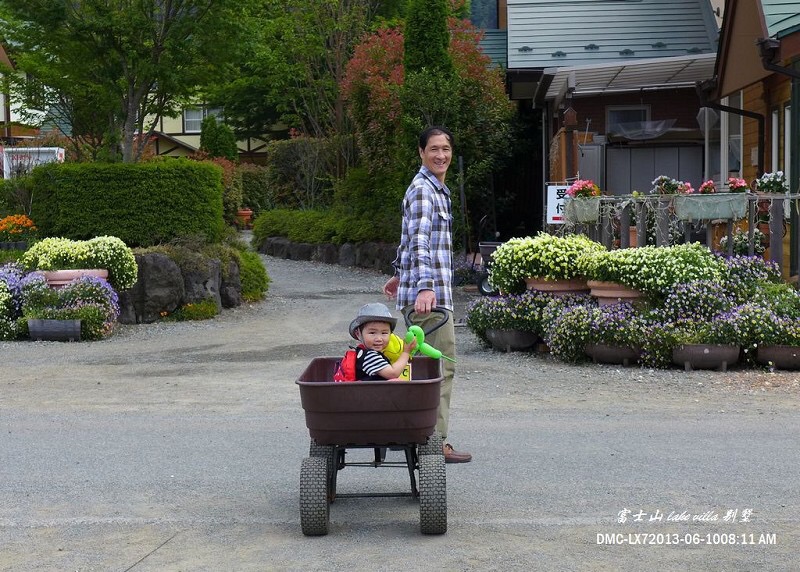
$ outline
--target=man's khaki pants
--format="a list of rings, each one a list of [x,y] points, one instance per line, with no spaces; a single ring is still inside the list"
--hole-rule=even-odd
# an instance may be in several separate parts
[[[453,381],[455,370],[455,364],[449,360],[441,359],[443,378],[441,386],[437,425],[436,427],[442,438],[446,439],[448,432],[449,413]],[[455,359],[455,333],[453,312],[446,309],[448,320],[444,326],[425,336],[426,343],[441,351],[443,355]],[[426,332],[431,329],[444,318],[439,312],[433,312],[427,315],[411,314],[411,323],[419,326]],[[408,305],[401,310],[405,316],[414,309],[414,305]]]

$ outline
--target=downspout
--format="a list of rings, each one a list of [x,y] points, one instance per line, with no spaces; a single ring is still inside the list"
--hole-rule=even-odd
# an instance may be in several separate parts
[[[779,54],[781,41],[773,38],[762,39],[757,41],[764,69],[792,78],[791,102],[792,106],[792,127],[797,126],[799,121],[795,118],[799,111],[795,105],[800,99],[797,91],[800,86],[796,80],[800,80],[800,71],[792,68],[777,65],[773,62]],[[795,208],[790,208],[790,261],[789,276],[795,276],[798,272],[798,258],[795,253],[800,252],[800,215]],[[789,159],[792,168],[791,175],[796,181],[799,175],[800,163],[798,150],[792,149],[792,155]],[[793,192],[792,181],[788,181],[790,192]],[[798,140],[795,134],[794,139]],[[799,191],[795,187],[795,192]]]
[[[757,120],[758,131],[757,142],[757,177],[759,177],[765,172],[763,171],[765,156],[764,142],[765,132],[765,115],[743,109],[736,108],[710,101],[708,98],[708,92],[716,86],[716,78],[696,83],[696,90],[701,106],[711,108]]]

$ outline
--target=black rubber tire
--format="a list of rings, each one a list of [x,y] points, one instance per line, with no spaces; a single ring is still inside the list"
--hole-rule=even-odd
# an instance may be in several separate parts
[[[419,461],[420,529],[422,534],[444,534],[447,530],[447,509],[445,460],[443,455],[421,455]]]
[[[499,294],[497,290],[493,288],[489,282],[489,277],[488,273],[484,273],[478,277],[478,289],[481,295],[488,296],[495,296]]]
[[[300,479],[300,510],[301,526],[303,534],[309,536],[319,536],[329,534],[330,504],[328,500],[327,487],[328,480],[327,475],[326,460],[321,457],[307,457],[302,460]]]
[[[311,439],[310,443],[309,452],[309,457],[318,457],[326,459],[327,469],[327,475],[330,476],[334,468],[334,446],[328,445],[318,445],[315,440]]]
[[[427,455],[443,455],[443,441],[438,432],[434,432],[431,436],[428,437],[427,443],[418,446],[418,456]]]

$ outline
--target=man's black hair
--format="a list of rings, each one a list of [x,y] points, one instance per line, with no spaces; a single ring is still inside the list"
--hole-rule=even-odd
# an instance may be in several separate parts
[[[436,135],[445,135],[447,138],[451,146],[454,146],[454,136],[450,130],[442,126],[431,126],[422,131],[419,137],[419,148],[424,150],[430,137]]]

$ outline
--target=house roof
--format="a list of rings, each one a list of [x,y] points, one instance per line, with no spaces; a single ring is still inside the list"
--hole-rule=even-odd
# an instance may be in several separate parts
[[[770,38],[781,40],[800,31],[800,3],[796,0],[727,0],[715,70],[716,86],[710,95],[710,99],[719,99],[742,89],[765,78],[775,72],[764,68],[759,47],[757,41]],[[790,55],[781,53],[781,58]]]
[[[670,89],[692,87],[699,81],[707,80],[713,76],[716,55],[712,53],[691,55],[624,62],[613,62],[583,66],[548,68],[543,71],[543,75],[552,77],[544,99],[555,100],[556,106],[566,94],[569,88],[573,88],[573,95],[577,97],[590,95],[647,90]]]
[[[627,62],[657,58],[715,53],[718,29],[709,0],[508,0],[508,31],[507,54],[509,70],[529,70],[613,62]]]

